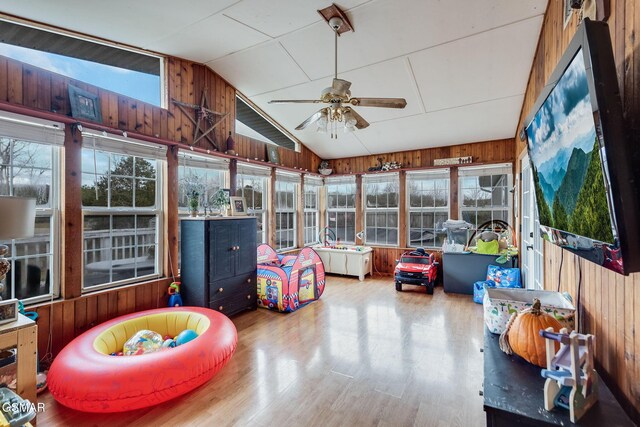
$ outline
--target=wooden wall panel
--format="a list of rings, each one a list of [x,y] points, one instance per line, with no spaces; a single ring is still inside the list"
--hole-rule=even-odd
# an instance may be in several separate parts
[[[551,244],[545,242],[545,272],[544,283],[546,289],[568,291],[580,307],[579,318],[581,332],[596,334],[597,369],[635,422],[640,422],[640,333],[640,275],[634,274],[627,277],[616,274],[578,257]],[[620,89],[623,99],[624,116],[630,131],[638,143],[640,124],[640,55],[636,30],[640,30],[640,6],[633,0],[611,0],[611,15],[608,19]],[[546,13],[524,100],[518,129],[522,129],[524,121],[575,32],[578,24],[577,15],[573,16],[567,27],[563,29],[563,1],[551,0]],[[526,148],[524,143],[517,138],[517,151],[518,155]]]
[[[192,144],[194,127],[189,117],[172,103],[171,99],[191,104],[200,104],[202,93],[206,94],[209,108],[227,115],[211,134],[221,152],[226,149],[226,141],[230,131],[235,139],[238,157],[266,161],[266,143],[235,134],[235,101],[236,89],[206,66],[177,58],[167,58],[167,86],[169,102],[165,109],[75,80],[5,57],[0,57],[0,101],[33,109],[36,116],[38,110],[70,116],[70,106],[68,98],[68,85],[72,84],[99,96],[103,118],[102,125],[115,129],[162,139],[169,143]],[[320,161],[319,157],[304,145],[299,152],[279,147],[280,165],[287,167],[316,172]],[[214,151],[214,147],[204,138],[195,145],[205,150]],[[192,109],[186,108],[187,113],[193,113]]]
[[[61,269],[61,293],[65,299],[33,307],[40,315],[38,345],[40,356],[50,353],[53,357],[73,338],[91,327],[114,317],[136,311],[164,306],[166,289],[177,266],[177,175],[175,150],[168,150],[168,176],[165,220],[166,224],[164,273],[167,278],[81,296],[82,246],[81,232],[82,224],[79,161],[81,137],[72,135],[71,127],[67,125],[65,145],[65,184],[61,233],[64,241]],[[28,114],[53,113],[63,116],[71,116],[67,85],[72,84],[99,96],[103,117],[103,125],[110,128],[162,139],[168,146],[173,142],[179,146],[193,142],[193,123],[172,102],[164,109],[62,76],[4,57],[0,57],[0,104],[10,104],[30,109]],[[206,92],[209,108],[229,114],[212,134],[222,151],[229,132],[235,133],[235,88],[205,66],[176,58],[166,60],[168,97],[187,103],[199,105],[202,92]],[[303,145],[300,153],[280,148],[281,166],[312,171],[317,170],[320,159]],[[266,150],[264,143],[236,135],[238,157],[265,160]],[[204,139],[196,145],[206,151],[214,148]]]
[[[377,166],[379,158],[386,162],[400,162],[404,168],[419,168],[432,167],[434,159],[473,156],[473,163],[488,163],[515,162],[516,145],[513,138],[473,143],[400,152],[354,157],[341,159],[329,160],[330,167],[335,174],[343,174],[367,172],[369,168]]]
[[[166,278],[90,294],[77,298],[56,301],[51,304],[46,304],[30,308],[38,313],[38,353],[42,359],[48,354],[54,356],[75,337],[85,332],[94,326],[115,317],[143,310],[164,307],[168,301],[166,289],[171,282],[171,278]],[[47,347],[51,344],[51,348]]]

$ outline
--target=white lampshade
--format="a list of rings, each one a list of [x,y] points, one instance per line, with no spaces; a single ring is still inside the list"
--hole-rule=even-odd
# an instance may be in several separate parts
[[[31,237],[34,235],[36,200],[32,198],[25,198],[9,196],[0,196],[0,240],[5,240]]]

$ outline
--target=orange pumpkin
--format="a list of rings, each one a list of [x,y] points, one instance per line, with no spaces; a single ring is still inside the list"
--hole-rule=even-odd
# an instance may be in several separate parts
[[[541,367],[546,367],[546,346],[545,339],[539,335],[539,331],[551,327],[557,332],[562,328],[561,324],[552,316],[545,313],[540,309],[541,305],[539,300],[535,298],[533,306],[522,311],[516,315],[515,319],[511,320],[504,333],[506,336],[506,347],[530,363],[534,364]],[[559,343],[556,342],[556,353],[559,349]],[[511,353],[503,348],[503,352]]]

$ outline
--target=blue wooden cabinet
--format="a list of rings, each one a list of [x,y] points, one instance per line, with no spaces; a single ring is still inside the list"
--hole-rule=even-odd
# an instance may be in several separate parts
[[[229,315],[248,309],[257,309],[256,278],[256,242],[257,228],[256,217],[241,217],[199,219],[181,219],[181,294],[185,306],[195,306],[208,307]]]

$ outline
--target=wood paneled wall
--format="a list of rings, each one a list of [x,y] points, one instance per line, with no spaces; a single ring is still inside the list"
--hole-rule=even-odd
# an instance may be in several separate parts
[[[54,356],[75,337],[85,332],[94,326],[118,316],[134,312],[166,306],[168,301],[167,289],[172,279],[160,279],[152,281],[118,288],[107,291],[90,294],[77,298],[60,300],[30,308],[38,313],[38,353],[41,360],[49,355]]]
[[[546,289],[568,291],[580,307],[582,332],[595,334],[598,371],[635,421],[640,423],[640,328],[640,273],[625,277],[611,272],[551,244],[545,242],[545,274],[544,281]],[[626,121],[634,136],[638,138],[640,127],[640,55],[637,31],[640,30],[640,4],[633,0],[611,0],[611,15],[608,20]],[[575,32],[578,23],[576,13],[567,27],[563,30],[563,2],[559,0],[550,0],[544,22],[529,80],[518,129],[522,129],[524,120]],[[518,141],[518,153],[525,149],[524,142]]]
[[[402,164],[404,168],[418,168],[431,167],[435,159],[473,156],[473,163],[490,163],[515,162],[516,145],[513,138],[499,140],[473,143],[408,151],[330,160],[329,164],[335,174],[364,173],[371,167],[379,166],[378,158],[382,158],[384,162],[397,162]]]
[[[67,116],[71,116],[68,92],[68,83],[99,96],[101,105],[104,126],[111,128],[158,138],[185,146],[193,141],[194,126],[189,118],[171,102],[171,98],[189,104],[200,104],[203,90],[207,95],[209,109],[229,114],[212,132],[216,143],[221,151],[225,151],[227,138],[231,132],[236,143],[235,150],[239,157],[266,161],[266,146],[263,142],[235,134],[235,103],[236,89],[206,66],[177,58],[167,58],[167,86],[169,102],[165,109],[72,79],[8,58],[0,56],[0,103],[3,102]],[[279,147],[280,165],[316,172],[320,161],[317,155],[302,145],[300,153]],[[195,145],[200,148],[214,150],[207,139],[203,138]]]
[[[165,306],[167,288],[172,279],[164,278],[81,296],[82,246],[82,222],[80,182],[80,155],[82,136],[67,126],[65,130],[65,164],[61,230],[64,242],[61,260],[61,293],[64,299],[32,307],[39,313],[38,349],[41,358],[50,353],[54,356],[77,335],[102,322],[117,316],[137,311]],[[99,96],[103,117],[103,126],[163,140],[166,145],[186,146],[193,141],[193,126],[189,118],[170,102],[167,110],[40,69],[24,63],[0,56],[0,104],[24,107],[34,116],[45,113],[63,116],[71,116],[67,85],[72,84]],[[236,142],[235,149],[239,159],[247,158],[265,161],[266,148],[264,143],[235,134],[235,89],[205,66],[171,57],[167,61],[167,86],[169,98],[192,104],[200,104],[202,91],[206,91],[209,109],[230,113],[214,132],[215,140],[222,151],[226,150],[226,139],[231,131]],[[176,149],[170,149],[167,154],[168,173],[166,190],[165,221],[167,228],[163,236],[169,256],[165,254],[164,277],[169,277],[171,271],[177,271],[177,164]],[[321,159],[303,145],[300,152],[279,148],[280,165],[301,170],[316,171]],[[196,145],[205,150],[214,148],[204,139]]]

